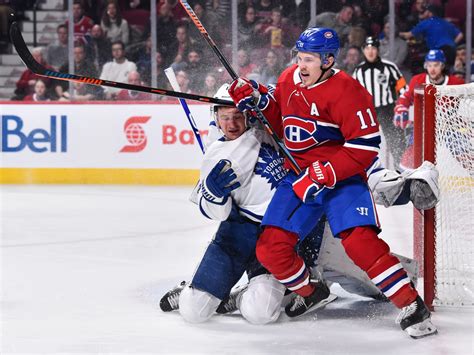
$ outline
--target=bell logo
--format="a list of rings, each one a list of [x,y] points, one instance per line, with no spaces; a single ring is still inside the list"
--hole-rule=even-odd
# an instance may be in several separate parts
[[[152,116],[135,116],[128,118],[124,125],[124,132],[128,141],[130,144],[123,147],[119,152],[140,152],[146,147],[147,143],[147,139],[146,134],[144,130],[141,125],[147,123]]]

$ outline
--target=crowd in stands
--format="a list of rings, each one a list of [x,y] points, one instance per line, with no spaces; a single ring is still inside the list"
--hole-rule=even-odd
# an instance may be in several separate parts
[[[423,59],[428,50],[435,47],[445,50],[449,65],[446,70],[461,77],[465,75],[466,65],[471,65],[472,57],[467,55],[464,41],[465,11],[451,11],[448,17],[447,9],[458,5],[459,1],[396,0],[396,28],[391,29],[388,20],[388,0],[349,0],[317,1],[318,14],[312,21],[310,17],[310,0],[238,0],[238,34],[237,73],[265,84],[274,84],[282,71],[291,61],[291,50],[299,34],[308,26],[331,27],[337,31],[341,40],[341,49],[336,66],[350,74],[364,58],[362,47],[366,36],[374,36],[380,40],[380,56],[396,63],[408,81],[414,75],[423,71]],[[75,74],[148,86],[152,83],[151,73],[152,49],[149,0],[117,0],[81,1],[75,0],[73,5],[74,31],[74,62]],[[174,69],[182,91],[211,96],[222,83],[231,81],[229,76],[177,0],[158,0],[156,25],[157,37],[157,88],[171,89],[163,70],[170,66]],[[191,6],[217,45],[228,59],[232,59],[231,32],[231,0],[188,0]],[[69,82],[41,79],[26,69],[18,82],[14,99],[37,100],[70,100]],[[57,41],[43,48],[35,48],[33,54],[38,61],[49,68],[68,73],[68,22],[57,27]],[[74,100],[127,100],[150,99],[150,95],[139,95],[135,92],[125,93],[117,89],[97,87],[75,83]],[[391,30],[395,30],[395,46],[391,54],[388,40]]]

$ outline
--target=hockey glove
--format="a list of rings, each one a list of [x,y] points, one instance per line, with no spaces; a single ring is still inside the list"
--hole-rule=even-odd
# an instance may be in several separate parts
[[[304,170],[292,184],[295,194],[305,203],[313,201],[316,196],[325,188],[333,188],[336,182],[336,175],[330,162],[323,164],[317,161]]]
[[[255,81],[242,78],[237,78],[239,79],[234,80],[228,90],[231,97],[235,103],[240,112],[245,112],[251,110],[257,105],[260,110],[264,110],[268,106],[269,100],[269,96],[268,89],[264,86],[259,84]]]
[[[408,108],[402,105],[396,105],[394,110],[395,116],[394,114],[393,122],[396,127],[401,127],[399,128],[404,129],[413,123],[409,120]]]
[[[220,160],[210,172],[202,185],[202,193],[204,198],[209,201],[215,203],[224,203],[231,192],[241,186],[240,182],[234,181],[237,177],[234,171],[230,166],[230,161],[226,160]]]

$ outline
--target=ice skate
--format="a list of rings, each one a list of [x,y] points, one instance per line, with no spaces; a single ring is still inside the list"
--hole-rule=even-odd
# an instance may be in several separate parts
[[[407,332],[411,337],[416,339],[431,335],[437,334],[437,328],[432,324],[431,319],[431,314],[423,301],[418,295],[414,302],[407,306],[403,308],[396,320],[396,323],[400,324],[401,328]]]
[[[287,316],[292,318],[300,316],[321,308],[333,301],[338,297],[330,292],[328,286],[324,282],[320,282],[315,283],[315,289],[313,293],[307,297],[303,297],[298,294],[285,308],[285,312]]]
[[[182,281],[182,282],[169,291],[161,298],[160,303],[160,307],[163,312],[168,312],[179,309],[179,295],[186,285],[186,281]]]
[[[241,285],[237,287],[233,290],[231,292],[227,299],[226,299],[221,302],[216,310],[216,313],[221,314],[231,313],[236,311],[238,308],[238,299],[241,294],[248,288],[248,284],[244,284],[246,285]]]

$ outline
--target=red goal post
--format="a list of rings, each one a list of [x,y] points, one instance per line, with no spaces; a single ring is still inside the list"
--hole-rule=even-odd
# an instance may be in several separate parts
[[[414,210],[414,256],[419,263],[423,279],[425,303],[432,309],[439,306],[473,307],[474,255],[473,251],[474,227],[474,83],[462,85],[440,86],[427,85],[415,90],[414,115],[414,165],[419,166],[425,159],[435,163],[439,173],[440,200],[434,209],[424,211]]]

